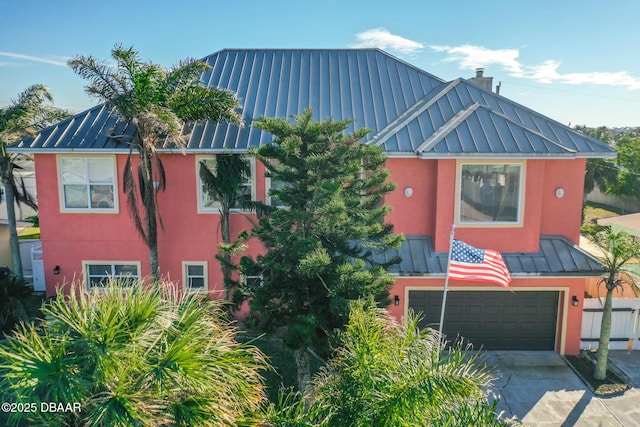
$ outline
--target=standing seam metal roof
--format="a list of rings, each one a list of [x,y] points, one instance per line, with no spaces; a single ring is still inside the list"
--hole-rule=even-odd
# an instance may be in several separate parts
[[[497,156],[612,157],[616,154],[613,148],[468,81],[461,79],[447,82],[377,49],[225,49],[202,59],[213,68],[202,75],[202,81],[210,86],[233,90],[241,101],[244,127],[222,123],[200,122],[184,131],[190,134],[186,152],[246,151],[272,141],[272,136],[251,126],[254,117],[287,117],[308,108],[313,109],[315,119],[354,119],[349,131],[367,127],[373,130],[362,142],[382,145],[388,154],[437,158],[442,157]],[[59,152],[128,151],[128,145],[114,141],[112,135],[131,135],[136,131],[104,105],[98,105],[42,131],[35,137],[22,140],[12,146],[11,151],[40,152]]]
[[[538,252],[503,252],[502,256],[512,277],[549,276],[567,276],[590,277],[599,276],[603,271],[600,263],[596,258],[584,251],[563,236],[541,236]],[[423,276],[428,277],[433,276],[437,277],[442,276],[446,273],[447,253],[434,251],[431,236],[407,236],[405,241],[399,250],[387,251],[384,255],[380,255],[379,261],[388,261],[399,255],[402,260],[400,264],[392,266],[389,270],[392,274],[406,277]]]

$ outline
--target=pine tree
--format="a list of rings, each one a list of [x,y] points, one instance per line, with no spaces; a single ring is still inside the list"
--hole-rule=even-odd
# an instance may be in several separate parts
[[[331,332],[344,326],[349,316],[349,302],[364,297],[374,297],[381,307],[389,304],[389,288],[394,283],[386,268],[400,261],[396,256],[385,262],[381,254],[392,248],[399,248],[404,236],[393,234],[393,226],[384,221],[391,208],[383,204],[383,197],[395,188],[387,179],[390,172],[383,167],[386,159],[381,148],[359,143],[369,130],[365,129],[345,134],[351,120],[313,122],[311,110],[306,110],[291,121],[279,118],[261,118],[254,122],[254,126],[275,136],[273,144],[265,145],[252,153],[263,163],[272,182],[271,197],[275,197],[283,208],[271,210],[270,214],[261,217],[253,233],[264,245],[266,252],[254,259],[245,256],[240,262],[245,276],[262,275],[262,280],[248,282],[245,289],[252,300],[252,310],[258,311],[266,327],[285,327],[285,344],[295,350],[300,389],[304,389],[309,379],[307,346],[313,345],[321,353],[325,350]]]

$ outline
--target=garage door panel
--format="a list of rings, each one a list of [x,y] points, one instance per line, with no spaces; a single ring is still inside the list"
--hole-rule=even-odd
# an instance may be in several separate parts
[[[445,315],[444,331],[450,341],[460,335],[477,348],[482,347],[489,350],[554,350],[555,340],[559,291],[518,291],[512,292],[490,291],[450,291],[447,295],[447,305]],[[422,312],[423,319],[419,327],[428,326],[438,328],[442,298],[442,291],[409,291],[409,308],[417,312]]]
[[[483,310],[484,309],[480,306],[475,305],[477,306],[462,307],[457,309],[456,308],[454,312],[464,313],[464,314],[473,316],[482,314]]]
[[[490,316],[499,316],[501,315],[503,310],[499,307],[495,306],[491,305],[493,306],[488,306],[484,307],[483,314]]]

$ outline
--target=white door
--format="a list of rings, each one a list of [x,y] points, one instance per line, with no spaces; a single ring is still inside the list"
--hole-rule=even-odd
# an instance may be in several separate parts
[[[39,292],[46,292],[45,276],[42,246],[40,245],[38,246],[34,246],[31,250],[31,254],[33,277],[33,281],[34,291]]]

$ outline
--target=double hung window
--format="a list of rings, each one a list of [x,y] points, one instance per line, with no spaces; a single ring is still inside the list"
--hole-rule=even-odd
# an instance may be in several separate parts
[[[63,210],[70,211],[91,211],[95,210],[116,211],[116,197],[115,158],[99,156],[93,157],[63,156],[58,159],[61,180],[62,204]]]
[[[196,162],[197,168],[199,199],[199,211],[204,212],[219,212],[221,205],[218,195],[211,191],[207,191],[205,183],[200,176],[200,168],[202,163],[215,175],[217,175],[216,165],[216,161],[215,157],[198,157]],[[248,175],[244,176],[237,196],[231,205],[231,209],[237,211],[241,210],[242,201],[247,201],[256,200],[255,195],[254,183],[255,169],[255,161],[251,158],[244,158],[250,172]]]

